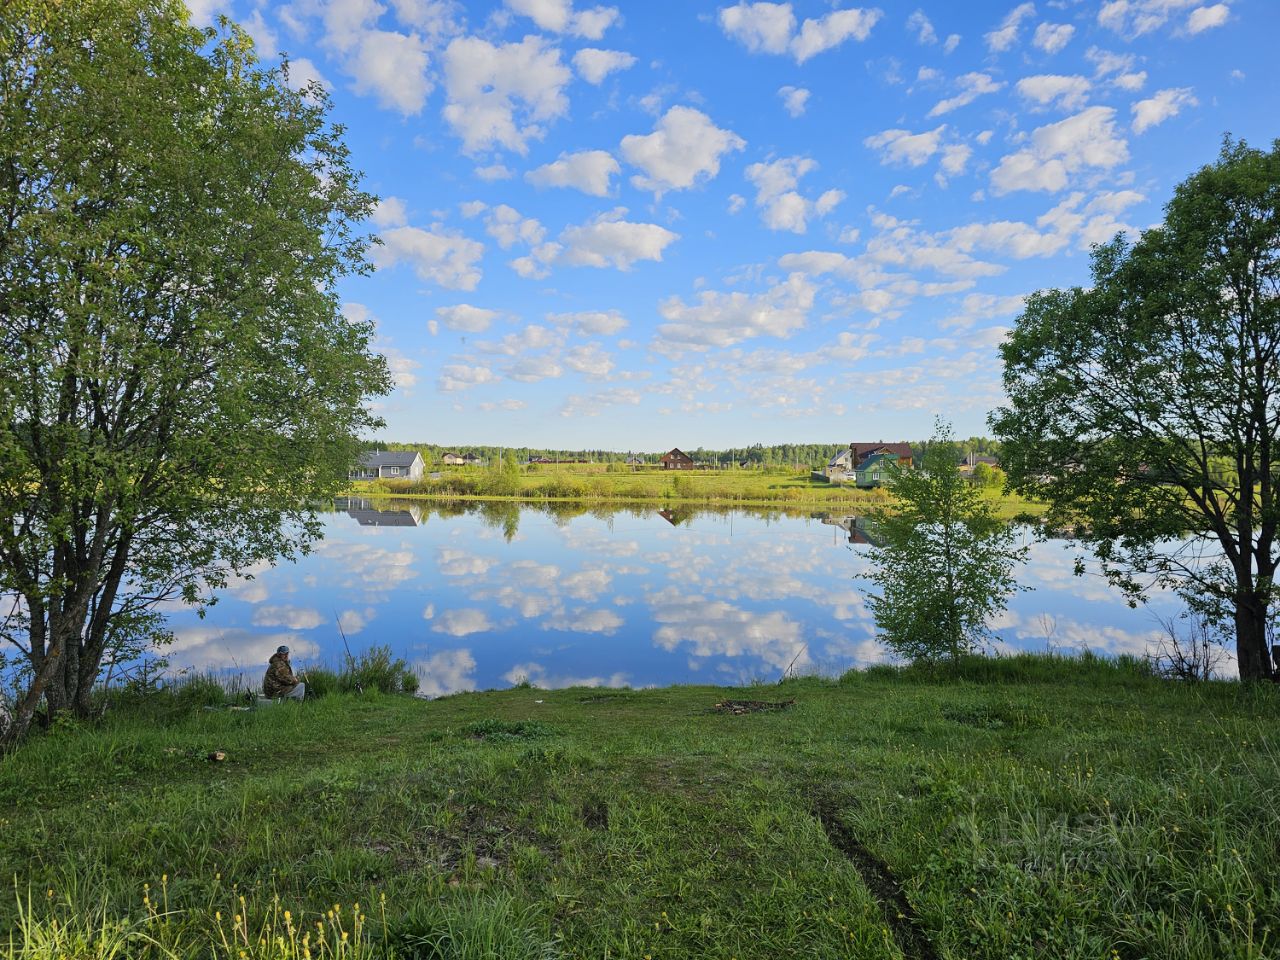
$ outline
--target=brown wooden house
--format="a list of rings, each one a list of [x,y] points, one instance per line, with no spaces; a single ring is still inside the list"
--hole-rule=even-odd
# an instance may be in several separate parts
[[[661,457],[659,462],[664,470],[693,470],[695,465],[693,458],[683,452],[677,448],[673,448],[671,451]]]

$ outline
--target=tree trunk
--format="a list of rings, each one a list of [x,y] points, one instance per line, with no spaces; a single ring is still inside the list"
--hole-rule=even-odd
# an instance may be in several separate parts
[[[1267,680],[1272,677],[1272,669],[1267,642],[1267,606],[1251,593],[1236,597],[1234,617],[1237,659],[1240,679],[1247,682]]]
[[[16,743],[26,735],[36,710],[52,679],[58,670],[64,666],[62,651],[55,640],[48,648],[39,667],[35,671],[34,679],[26,694],[19,703],[12,725],[7,735],[9,743]]]

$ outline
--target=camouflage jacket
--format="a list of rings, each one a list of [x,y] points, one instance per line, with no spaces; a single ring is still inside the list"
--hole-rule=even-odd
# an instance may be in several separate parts
[[[269,665],[263,680],[263,691],[265,696],[269,698],[276,698],[286,696],[296,687],[299,681],[294,675],[288,658],[286,654],[277,653],[270,656]]]

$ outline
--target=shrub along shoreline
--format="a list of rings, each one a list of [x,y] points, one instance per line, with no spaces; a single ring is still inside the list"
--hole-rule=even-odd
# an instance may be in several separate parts
[[[1174,958],[1270,956],[1280,936],[1280,864],[1275,857],[1280,691],[1271,686],[1160,681],[1140,660],[1019,656],[964,659],[958,668],[880,668],[738,690],[710,687],[539,690],[526,687],[424,700],[368,692],[243,712],[191,710],[158,723],[146,703],[111,711],[96,725],[60,724],[0,760],[0,862],[15,866],[16,897],[0,902],[1,958],[126,955],[139,958],[394,957],[878,957],[1151,956]]]

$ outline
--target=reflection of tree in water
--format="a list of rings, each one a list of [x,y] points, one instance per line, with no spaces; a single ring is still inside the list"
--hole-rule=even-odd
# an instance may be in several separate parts
[[[487,501],[480,504],[479,511],[480,516],[485,525],[502,531],[505,541],[509,543],[513,540],[519,529],[521,506],[518,502],[510,501]]]
[[[564,528],[573,519],[589,512],[591,508],[590,504],[579,501],[553,501],[543,504],[542,508],[558,527]]]

